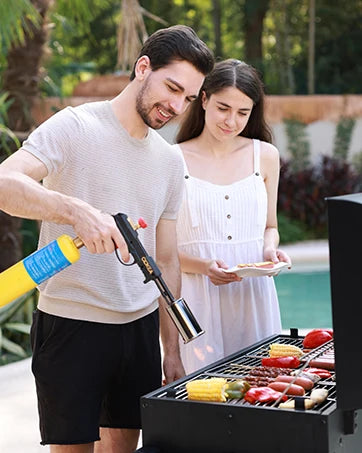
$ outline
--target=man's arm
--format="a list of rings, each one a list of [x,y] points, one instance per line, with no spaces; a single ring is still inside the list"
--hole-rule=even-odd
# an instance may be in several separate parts
[[[103,213],[82,200],[50,190],[42,186],[39,182],[47,176],[47,169],[44,163],[27,151],[20,149],[0,164],[0,209],[13,216],[47,221],[62,224],[72,225],[77,236],[81,238],[88,250],[92,253],[102,253],[114,251],[114,242],[119,249],[123,259],[128,260],[128,249],[111,215]]]
[[[173,296],[177,299],[180,297],[181,277],[177,250],[176,231],[176,221],[172,220],[163,220],[161,219],[157,225],[156,236],[157,249],[156,256],[157,265],[159,266],[163,277]],[[166,383],[172,382],[177,379],[185,375],[185,372],[180,358],[179,341],[179,333],[175,326],[166,309],[166,303],[162,297],[159,299],[160,317],[160,331],[164,354],[163,367]]]

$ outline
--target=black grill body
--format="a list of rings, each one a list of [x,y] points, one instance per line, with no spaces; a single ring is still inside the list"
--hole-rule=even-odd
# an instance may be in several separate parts
[[[362,193],[328,199],[330,263],[334,343],[325,345],[310,353],[317,358],[327,348],[333,348],[336,367],[331,379],[320,381],[317,385],[328,389],[328,397],[326,401],[312,410],[295,409],[291,410],[280,409],[270,404],[252,405],[242,400],[220,403],[191,401],[187,400],[185,385],[189,380],[210,377],[243,378],[251,367],[261,365],[261,357],[267,357],[269,343],[282,342],[301,347],[303,339],[296,329],[291,329],[290,335],[279,335],[270,337],[245,349],[151,393],[141,398],[143,447],[142,452],[177,453],[362,453],[362,362],[361,358],[362,344],[361,322],[355,311],[362,299],[361,267],[362,253]],[[307,354],[301,358],[302,362],[314,358]],[[348,267],[348,261],[354,265]]]

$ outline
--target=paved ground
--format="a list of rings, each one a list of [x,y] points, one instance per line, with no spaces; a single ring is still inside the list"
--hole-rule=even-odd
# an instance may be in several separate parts
[[[0,367],[0,453],[44,453],[49,452],[49,447],[40,446],[40,439],[38,429],[38,417],[36,404],[35,387],[30,368],[30,358],[16,363]],[[315,242],[308,242],[301,244],[289,245],[281,247],[291,256],[293,263],[293,267],[307,262],[324,263],[328,263],[328,245],[326,241],[317,241]]]

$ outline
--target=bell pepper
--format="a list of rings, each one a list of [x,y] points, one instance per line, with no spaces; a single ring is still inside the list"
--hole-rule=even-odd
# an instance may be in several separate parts
[[[250,385],[247,381],[240,379],[234,381],[227,384],[225,388],[225,393],[228,399],[238,399],[243,398],[246,392],[250,389]]]
[[[263,366],[271,367],[288,368],[296,368],[300,365],[300,361],[297,357],[293,356],[286,356],[284,357],[268,357],[262,358],[262,362],[261,362]]]
[[[311,331],[305,336],[305,337],[303,341],[303,347],[307,349],[312,349],[317,347],[325,343],[333,338],[332,334],[326,330],[319,329],[315,329]]]
[[[278,400],[281,397],[281,400],[281,401],[285,401],[289,398],[285,395],[282,396],[282,393],[274,390],[269,387],[253,387],[247,391],[244,397],[245,400],[252,404],[254,404],[258,402],[262,403],[266,403]]]
[[[309,367],[304,370],[307,374],[308,373],[314,374],[318,376],[322,379],[326,379],[331,377],[331,373],[327,370],[325,369]]]

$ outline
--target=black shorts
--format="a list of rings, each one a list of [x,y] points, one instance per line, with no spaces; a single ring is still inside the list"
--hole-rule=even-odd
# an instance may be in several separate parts
[[[140,414],[140,397],[161,386],[161,361],[159,339],[159,321],[158,310],[143,318],[126,324],[107,324],[75,320],[54,316],[35,310],[31,332],[31,339],[33,351],[32,368],[36,383],[42,444],[61,444],[66,445],[88,443],[99,440],[99,427],[140,429],[141,425]]]

